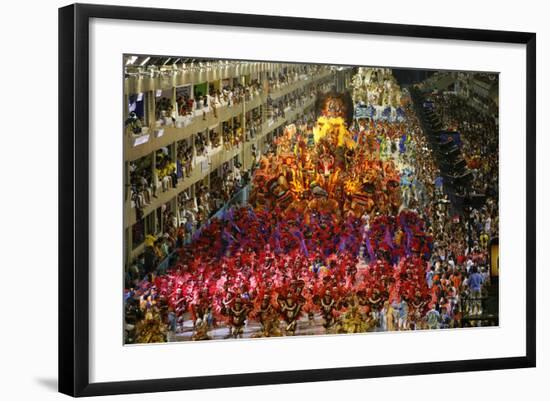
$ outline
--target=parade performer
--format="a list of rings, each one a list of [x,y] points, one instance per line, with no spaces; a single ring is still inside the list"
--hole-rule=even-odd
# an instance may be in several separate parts
[[[336,318],[335,316],[337,309],[337,301],[333,297],[329,289],[327,289],[319,300],[320,309],[323,316],[324,321],[323,326],[327,332],[333,327],[336,322]]]
[[[291,292],[288,292],[286,298],[280,299],[278,296],[277,301],[279,305],[280,311],[286,323],[285,334],[292,336],[294,335],[297,327],[297,323],[300,316],[301,312],[302,305],[296,302]]]
[[[242,338],[244,330],[244,326],[249,312],[249,305],[243,305],[243,301],[241,297],[237,297],[234,302],[232,306],[229,307],[226,313],[229,317],[230,331],[230,337],[235,338]]]
[[[267,337],[280,336],[279,324],[278,315],[275,309],[271,303],[270,295],[266,294],[263,298],[257,313],[257,317],[261,325],[261,332],[256,336],[263,337]]]
[[[340,325],[339,332],[344,333],[358,333],[365,332],[372,328],[375,324],[373,320],[367,319],[362,315],[360,308],[361,304],[357,296],[352,293],[352,294],[348,296],[344,304],[347,308],[340,319]]]

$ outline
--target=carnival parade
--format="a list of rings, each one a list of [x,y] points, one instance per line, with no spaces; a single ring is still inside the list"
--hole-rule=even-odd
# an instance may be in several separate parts
[[[493,247],[498,236],[498,158],[484,157],[499,143],[496,122],[462,101],[457,94],[431,90],[429,82],[402,87],[391,69],[355,67],[341,87],[315,88],[313,110],[285,124],[243,178],[238,165],[223,175],[231,178],[232,193],[245,193],[237,201],[229,202],[230,196],[201,220],[189,217],[183,224],[175,215],[165,217],[164,234],[144,236],[145,255],[127,268],[124,292],[125,344],[196,340],[212,340],[329,334],[469,328],[498,325],[498,274],[493,267],[495,255]],[[181,163],[182,174],[167,174],[175,188],[186,176],[185,163]],[[209,195],[204,193],[187,207],[199,209]],[[429,125],[439,124],[435,143]],[[147,192],[140,203],[155,200]],[[220,101],[214,93],[209,104]]]

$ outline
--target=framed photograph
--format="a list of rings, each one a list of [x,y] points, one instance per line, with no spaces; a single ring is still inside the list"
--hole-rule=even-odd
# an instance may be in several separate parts
[[[499,369],[535,367],[535,33],[531,33],[176,10],[77,4],[59,9],[59,391],[73,396],[86,396]]]

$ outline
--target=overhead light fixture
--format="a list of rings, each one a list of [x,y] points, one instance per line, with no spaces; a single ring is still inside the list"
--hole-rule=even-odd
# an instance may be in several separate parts
[[[152,57],[148,57],[140,63],[140,66],[144,66],[151,58]]]
[[[178,63],[180,60],[180,58],[178,58],[171,64],[175,64],[174,65]]]
[[[136,61],[138,57],[136,56],[131,56],[127,59],[126,66],[131,65]]]
[[[168,62],[172,59],[170,57],[162,64],[164,65],[168,64]]]

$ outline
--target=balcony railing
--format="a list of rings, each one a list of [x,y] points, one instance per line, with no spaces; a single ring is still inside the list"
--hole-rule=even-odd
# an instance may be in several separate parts
[[[222,122],[238,116],[265,103],[268,95],[264,94],[253,96],[251,100],[230,106],[218,106],[215,113],[211,107],[204,115],[200,113],[190,118],[188,123],[179,128],[175,127],[149,127],[148,134],[126,137],[125,161],[132,161],[145,156],[162,147],[165,147],[177,141],[187,139],[198,132],[202,132],[209,128]],[[291,93],[307,85],[318,81],[330,76],[331,72],[326,72],[310,80],[299,80],[285,86],[270,93],[269,96],[274,100]],[[162,135],[158,134],[162,131]]]

